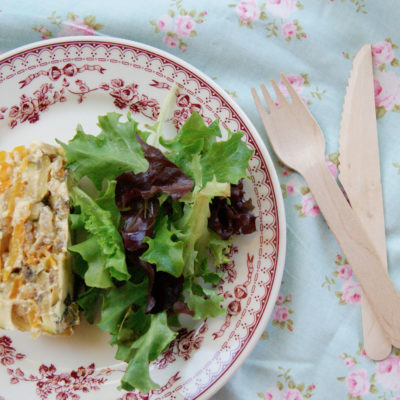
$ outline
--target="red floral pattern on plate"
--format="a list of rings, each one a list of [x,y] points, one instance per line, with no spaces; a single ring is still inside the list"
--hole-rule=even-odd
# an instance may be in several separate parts
[[[104,385],[107,381],[107,377],[114,372],[125,372],[109,368],[96,370],[94,362],[86,367],[82,366],[67,373],[62,373],[58,372],[54,364],[46,365],[41,363],[37,375],[31,374],[27,375],[21,368],[7,368],[7,372],[10,377],[10,383],[14,385],[24,382],[34,382],[36,385],[36,393],[41,400],[47,400],[54,394],[56,400],[77,400],[81,399],[81,394],[100,390],[101,385]],[[1,365],[6,366],[13,365],[16,361],[24,359],[26,356],[21,353],[17,353],[14,347],[12,347],[12,341],[7,335],[0,337],[0,349]],[[159,395],[170,389],[173,384],[180,379],[179,372],[176,372],[161,388],[153,390],[147,394],[143,394],[137,391],[127,393],[117,400],[146,400],[153,399],[155,395]],[[191,350],[183,344],[184,353],[189,354]],[[183,333],[181,337],[186,337]],[[0,400],[3,399],[0,395]]]
[[[232,317],[239,315],[242,309],[241,301],[248,296],[248,286],[250,285],[252,276],[254,269],[254,256],[247,254],[247,264],[248,272],[246,281],[242,284],[236,284],[234,288],[233,293],[230,291],[224,291],[224,279],[221,279],[220,290],[223,295],[225,299],[234,299],[230,301],[227,307],[227,311],[224,322],[220,329],[212,334],[212,335],[215,340],[223,336],[228,327],[230,326]],[[231,265],[235,266],[234,265],[234,260]],[[228,277],[229,280],[229,274]]]
[[[246,275],[250,271],[245,259],[247,253],[240,252],[233,254],[237,263],[226,266],[227,275],[222,292],[231,294],[225,300],[239,301],[240,311],[236,303],[230,305],[231,322],[219,340],[213,340],[212,333],[218,328],[219,320],[208,321],[209,329],[204,334],[204,342],[208,346],[215,342],[213,353],[207,354],[200,364],[191,364],[193,357],[194,347],[187,362],[180,356],[165,369],[154,371],[162,383],[168,381],[185,364],[194,370],[185,371],[185,379],[174,382],[167,392],[153,395],[151,399],[192,399],[208,397],[208,390],[219,388],[243,358],[248,344],[254,344],[257,334],[263,330],[265,319],[265,311],[272,308],[270,296],[277,284],[275,276],[282,272],[282,264],[278,266],[278,254],[280,247],[280,223],[276,193],[280,196],[278,184],[270,174],[271,165],[265,156],[257,138],[245,118],[228,97],[210,80],[206,79],[178,60],[142,45],[131,42],[92,37],[93,38],[38,44],[22,51],[5,56],[0,62],[0,88],[10,90],[10,104],[6,104],[0,109],[3,119],[7,118],[13,103],[19,108],[22,96],[33,99],[35,91],[41,91],[43,82],[49,85],[46,95],[51,103],[54,92],[63,90],[69,104],[74,98],[85,102],[91,92],[104,93],[108,99],[127,110],[138,100],[138,117],[154,119],[158,113],[157,104],[147,102],[153,99],[160,103],[166,92],[175,81],[179,88],[175,109],[169,124],[178,128],[192,110],[199,111],[209,123],[217,117],[223,127],[232,131],[243,130],[247,144],[255,151],[250,163],[248,188],[256,205],[258,226],[257,240],[252,244],[252,267],[251,281],[244,291],[240,284],[247,281]],[[39,71],[48,71],[54,65],[63,67],[66,63],[75,64],[79,69],[83,65],[100,65],[105,69],[101,74],[88,70],[77,79],[64,73],[53,81],[50,74],[34,78],[29,85],[19,90],[20,81]],[[62,360],[50,357],[46,365],[54,365],[60,372],[64,365]],[[102,397],[114,398],[106,394],[114,385],[99,385]],[[7,389],[7,382],[0,376],[1,385]],[[90,365],[92,360],[87,358],[81,364]],[[5,129],[9,121],[0,121]],[[137,99],[130,96],[136,89]],[[247,301],[240,301],[245,292]],[[136,80],[135,76],[135,70],[141,78]],[[39,102],[33,104],[39,109]],[[11,134],[5,130],[3,135]],[[121,393],[113,397],[121,397]]]
[[[11,346],[12,342],[10,338],[6,336],[2,336],[1,338],[0,336],[0,363],[4,366],[9,366],[14,364],[16,360],[21,360],[25,358],[25,355],[21,353],[17,353],[14,347]]]
[[[178,131],[183,124],[193,112],[199,113],[203,118],[208,125],[213,121],[210,118],[205,116],[204,114],[202,105],[194,102],[191,99],[188,94],[179,94],[176,99],[176,104],[177,108],[175,109],[174,114],[172,121]]]
[[[100,90],[107,92],[114,99],[113,103],[117,108],[122,109],[128,108],[133,114],[139,113],[152,120],[156,120],[159,114],[160,107],[158,101],[138,92],[138,84],[135,83],[127,84],[121,79],[112,79],[110,83],[102,83],[98,87],[90,88],[86,82],[80,79],[75,80],[76,89],[71,89],[71,83],[64,77],[62,83],[62,87],[57,90],[52,83],[45,83],[41,85],[39,89],[34,91],[32,97],[22,93],[19,105],[14,105],[9,108],[3,106],[0,110],[0,120],[5,118],[4,114],[8,109],[9,125],[12,129],[19,123],[29,122],[34,123],[38,121],[40,113],[46,111],[50,106],[59,102],[63,102],[67,101],[67,92],[78,97],[78,103],[82,103],[88,94],[95,91]],[[38,74],[31,75],[20,83],[24,82],[21,88],[29,84]],[[73,70],[69,76],[73,76],[83,68],[79,68],[72,64],[67,64],[75,67]],[[84,68],[88,71],[92,71],[96,69]],[[57,79],[62,75],[57,75]]]
[[[208,329],[207,320],[205,320],[197,330],[188,330],[184,328],[179,331],[178,336],[170,345],[168,349],[156,360],[154,364],[157,368],[162,369],[166,368],[168,364],[174,363],[179,356],[186,361],[190,359],[193,351],[200,349],[204,339],[204,334]]]

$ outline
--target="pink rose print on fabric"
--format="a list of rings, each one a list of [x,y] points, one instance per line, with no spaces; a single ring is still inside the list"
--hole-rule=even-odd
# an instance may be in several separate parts
[[[104,25],[97,22],[95,15],[88,15],[82,18],[72,12],[68,13],[65,19],[54,11],[48,18],[50,24],[54,26],[55,32],[52,27],[50,28],[42,25],[38,27],[33,27],[33,31],[40,33],[41,39],[45,39],[56,36],[60,37],[81,35],[86,36],[96,35],[96,32],[102,29]]]
[[[378,67],[383,64],[389,63],[393,62],[392,61],[395,57],[391,43],[387,41],[381,41],[383,42],[379,42],[372,46],[373,64],[374,66]]]
[[[287,183],[286,185],[286,189],[287,195],[294,196],[296,196],[300,194],[301,192],[301,184],[300,180],[296,177],[292,177]]]
[[[320,214],[320,210],[313,197],[310,191],[309,193],[308,193],[302,197],[302,210],[301,208],[302,213],[306,216],[316,216]]]
[[[374,84],[375,88],[375,101],[376,107],[383,107],[385,111],[392,110],[395,105],[400,103],[400,78],[392,71],[388,71],[380,72],[380,71],[375,74]]]
[[[349,280],[352,276],[353,274],[350,265],[346,264],[345,265],[339,266],[339,268],[337,270],[337,275],[338,279],[345,281]]]
[[[242,22],[246,23],[258,20],[260,17],[260,11],[258,7],[257,2],[256,0],[243,0],[237,5],[236,10],[237,14]]]
[[[179,40],[176,36],[166,35],[163,39],[164,44],[168,47],[170,48],[174,48],[179,47]]]
[[[280,400],[281,398],[281,393],[277,387],[271,387],[267,389],[263,397],[264,399],[265,400]]]
[[[400,390],[400,360],[398,356],[392,355],[386,359],[382,361],[376,363],[376,378],[377,382],[381,384],[383,388],[393,390]]]
[[[267,0],[266,5],[266,10],[273,16],[285,19],[289,18],[293,13],[297,11],[296,0]]]
[[[173,20],[171,16],[167,15],[161,15],[157,21],[157,25],[156,23],[158,29],[163,32],[166,32],[172,29],[173,25]]]
[[[282,329],[286,328],[291,332],[293,332],[293,327],[294,321],[289,317],[295,312],[290,308],[290,304],[292,301],[292,295],[283,296],[282,294],[279,294],[276,303],[274,311],[273,310],[272,326],[278,326]]]
[[[85,24],[85,23],[82,19],[79,19],[75,20],[67,20],[63,22],[63,28],[58,34],[59,37],[70,36],[74,36],[83,35],[88,36],[93,35],[95,34],[95,30],[91,27]]]
[[[352,369],[355,365],[354,361],[351,357],[347,357],[344,361],[346,366],[350,369]]]
[[[296,389],[287,389],[284,393],[283,399],[286,400],[303,400],[303,397],[300,392]]]
[[[303,382],[297,384],[294,379],[290,374],[291,370],[287,368],[287,370],[280,366],[277,368],[280,372],[277,376],[277,381],[275,386],[269,387],[266,389],[265,393],[257,393],[258,397],[264,400],[300,400],[307,399],[311,398],[316,387],[314,384],[307,385]]]
[[[292,22],[287,22],[281,26],[281,31],[282,35],[285,39],[289,39],[295,36],[297,29],[296,25]]]
[[[183,52],[187,51],[188,45],[185,41],[187,39],[197,35],[196,27],[204,22],[207,12],[203,11],[198,12],[194,9],[189,11],[182,7],[181,2],[172,2],[171,8],[169,9],[167,14],[163,14],[156,20],[150,20],[150,24],[154,26],[155,33],[164,32],[163,42],[165,46],[173,49],[178,48]]]
[[[367,377],[367,371],[364,369],[357,369],[359,370],[354,370],[349,373],[346,379],[346,385],[348,392],[351,396],[356,397],[364,395],[368,393],[370,389],[370,383]]]
[[[255,22],[265,23],[266,38],[282,36],[285,40],[290,41],[295,38],[299,40],[307,37],[298,19],[288,20],[291,15],[304,7],[299,0],[269,0],[262,2],[257,2],[257,0],[242,0],[235,4],[229,4],[228,7],[234,7],[237,15],[240,26],[246,26],[253,29]]]
[[[326,157],[326,163],[330,172],[331,172],[332,176],[336,179],[338,174],[338,169],[337,165],[330,161],[328,157]]]
[[[346,282],[345,282],[342,287],[343,294],[342,295],[342,299],[345,303],[350,304],[359,304],[361,300],[361,289],[360,284],[351,280],[350,280]]]
[[[191,33],[195,30],[196,23],[190,15],[188,15],[178,16],[175,22],[175,30],[177,34],[183,37],[189,37]]]
[[[340,305],[355,304],[359,304],[361,301],[361,288],[358,282],[357,282],[352,279],[353,273],[350,266],[345,258],[338,254],[335,259],[335,263],[338,267],[332,274],[333,276],[326,275],[324,281],[321,286],[322,288],[326,287],[330,292],[334,287],[338,287],[340,285],[340,290],[335,290],[334,293],[338,300]]]
[[[285,74],[286,77],[291,85],[295,90],[299,94],[303,92],[306,81],[305,77],[301,74],[287,73],[289,74]],[[278,85],[283,94],[288,95],[288,92],[286,87],[282,79],[281,78]]]
[[[283,322],[287,320],[289,316],[288,308],[285,306],[277,306],[274,311],[273,315],[273,319],[279,322]]]

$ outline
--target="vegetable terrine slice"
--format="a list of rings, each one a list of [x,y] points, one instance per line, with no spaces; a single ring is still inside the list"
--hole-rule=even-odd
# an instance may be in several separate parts
[[[59,334],[71,334],[73,325],[78,322],[78,312],[76,304],[72,303],[73,285],[71,268],[67,249],[69,236],[68,230],[69,200],[67,186],[67,177],[61,148],[41,143],[34,143],[28,148],[20,146],[10,152],[0,151],[0,328],[30,331],[35,336],[42,333]]]

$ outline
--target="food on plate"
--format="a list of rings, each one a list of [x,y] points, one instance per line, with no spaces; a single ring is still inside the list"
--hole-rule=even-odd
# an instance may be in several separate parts
[[[20,146],[10,152],[0,151],[0,327],[6,329],[16,329],[30,332],[35,336],[42,333],[57,334],[69,334],[78,320],[78,308],[72,302],[73,292],[72,275],[67,248],[68,244],[68,230],[69,200],[63,154],[60,148],[41,143],[35,143],[28,147]]]
[[[51,293],[58,319],[53,315],[49,320],[60,325],[44,329],[39,325],[41,314],[25,309],[34,316],[11,326],[9,322],[17,315],[0,303],[0,314],[7,310],[8,320],[1,326],[41,332],[62,333],[76,322],[74,311],[77,303],[85,318],[110,334],[110,344],[117,347],[116,358],[128,364],[121,382],[122,389],[147,392],[159,386],[150,378],[149,366],[172,342],[181,326],[180,315],[185,313],[196,321],[226,313],[222,305],[223,297],[218,287],[223,274],[221,266],[229,262],[228,253],[234,235],[253,233],[256,227],[251,200],[246,198],[243,185],[252,151],[243,140],[243,133],[228,131],[224,138],[217,120],[208,126],[199,114],[193,112],[173,139],[163,137],[163,109],[159,120],[144,132],[129,114],[124,122],[121,115],[113,112],[98,118],[100,133],[96,136],[85,133],[79,124],[75,136],[67,143],[59,142],[60,148],[41,144],[26,149],[22,147],[4,155],[1,180],[3,214],[1,231],[6,244],[3,254],[2,274],[11,282],[1,293],[3,297],[21,296],[22,283],[33,281],[41,286],[24,295],[28,305],[47,300],[43,294]],[[75,280],[75,294],[74,298],[67,264],[70,257]],[[8,230],[7,211],[11,206],[14,212],[10,214],[12,231]]]

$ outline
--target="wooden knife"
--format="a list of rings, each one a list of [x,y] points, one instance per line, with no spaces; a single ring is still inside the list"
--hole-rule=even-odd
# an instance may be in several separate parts
[[[384,219],[378,141],[374,93],[374,87],[371,45],[366,43],[355,57],[353,63],[353,67],[348,82],[343,108],[339,144],[339,178],[345,190],[351,205],[375,246],[383,265],[387,268],[387,260]],[[361,300],[364,342],[364,348],[368,356],[374,360],[382,360],[390,354],[392,347],[390,341],[386,336],[368,302],[366,296],[362,296]]]

